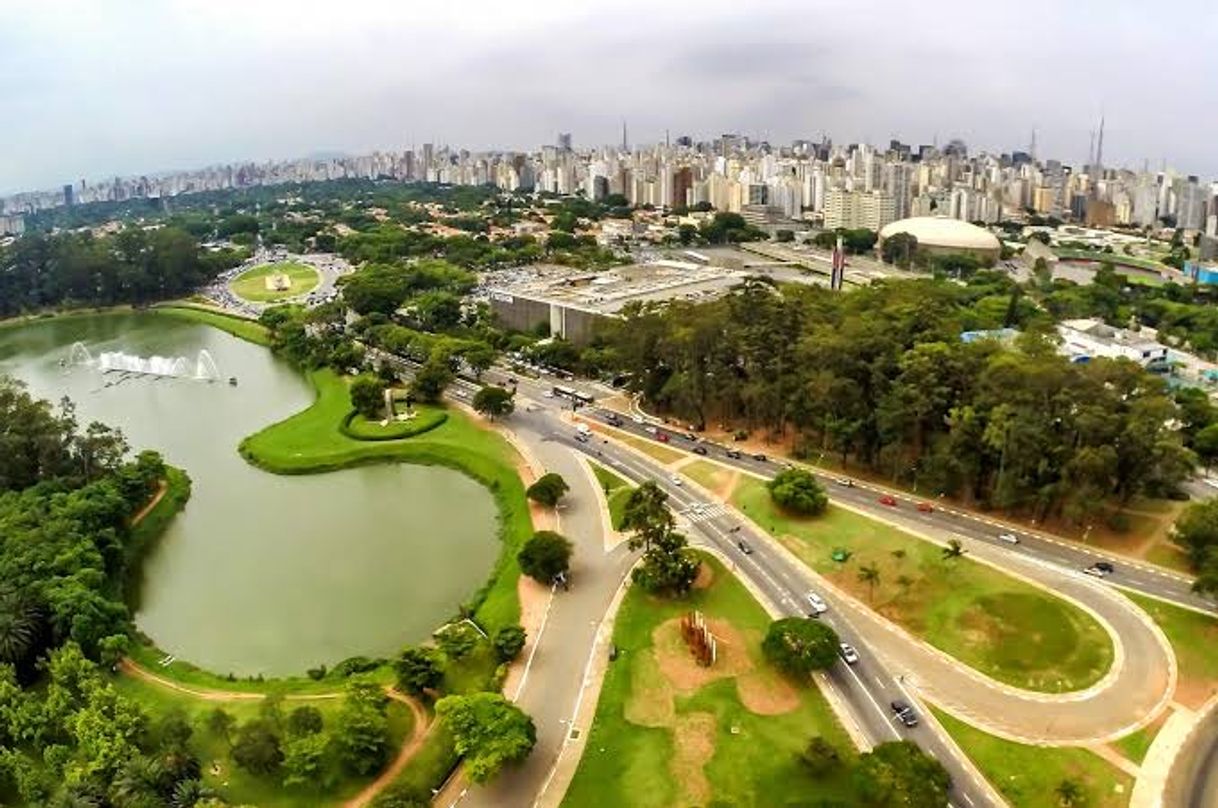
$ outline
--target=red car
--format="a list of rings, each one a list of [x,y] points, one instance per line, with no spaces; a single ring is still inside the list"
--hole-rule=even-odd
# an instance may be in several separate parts
[[[661,442],[668,443],[670,439],[669,434],[662,432],[657,432],[656,439]]]
[[[918,511],[928,513],[934,510],[933,506],[928,502],[923,501],[918,503],[917,508]]]
[[[897,503],[896,499],[890,495],[884,495],[878,498],[878,502],[883,505],[891,507],[895,507]]]

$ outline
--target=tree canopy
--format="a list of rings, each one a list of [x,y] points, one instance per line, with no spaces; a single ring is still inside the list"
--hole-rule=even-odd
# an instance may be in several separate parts
[[[771,623],[762,644],[762,650],[768,660],[785,672],[794,676],[806,676],[815,671],[825,669],[834,663],[838,654],[839,639],[833,629],[817,620],[806,618],[785,618]]]
[[[941,808],[948,804],[948,790],[951,785],[951,777],[941,763],[923,752],[917,745],[909,741],[884,742],[861,756],[854,772],[854,780],[863,805],[873,808]]]
[[[573,548],[569,540],[557,533],[550,531],[538,531],[525,543],[519,552],[517,558],[522,572],[540,583],[548,585],[559,575],[568,571]]]
[[[555,507],[565,493],[569,490],[569,486],[560,474],[549,471],[527,488],[526,493],[529,499],[547,507]]]
[[[828,496],[812,472],[799,468],[790,468],[781,471],[767,483],[767,487],[774,502],[784,509],[802,515],[818,515],[824,512],[828,504]]]
[[[484,692],[463,696],[447,696],[436,704],[436,713],[453,732],[457,750],[465,759],[468,772],[473,782],[486,783],[506,765],[518,762],[527,757],[536,742],[536,731],[532,719],[518,707],[497,693]]]

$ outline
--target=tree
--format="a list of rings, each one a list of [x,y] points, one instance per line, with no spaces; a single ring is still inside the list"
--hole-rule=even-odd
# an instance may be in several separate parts
[[[894,581],[901,590],[903,596],[907,595],[914,582],[913,578],[906,574],[902,573]]]
[[[311,705],[303,705],[293,709],[289,714],[286,723],[286,730],[288,735],[292,736],[311,735],[320,733],[323,727],[323,717],[319,709]]]
[[[353,408],[366,418],[370,420],[377,420],[385,413],[385,404],[384,393],[386,388],[384,382],[374,374],[368,373],[362,373],[352,381],[349,388],[349,395]]]
[[[527,488],[526,493],[528,498],[542,505],[552,508],[556,506],[564,494],[569,490],[569,486],[559,474],[549,471]]]
[[[265,775],[276,771],[283,762],[283,753],[279,737],[275,732],[270,722],[260,718],[245,722],[238,730],[236,739],[232,746],[231,754],[235,763],[253,774]]]
[[[387,789],[375,798],[371,804],[372,808],[430,808],[432,803],[430,795],[418,792],[406,785],[395,785]]]
[[[777,667],[792,676],[805,677],[818,670],[822,670],[833,664],[838,652],[839,640],[832,628],[814,619],[802,618],[784,618],[771,623],[762,644],[762,650],[768,660]]]
[[[675,521],[667,505],[667,494],[661,490],[654,481],[648,480],[630,492],[623,509],[622,529],[635,532],[630,541],[630,548],[649,547],[652,542],[672,531]]]
[[[569,540],[557,533],[550,531],[538,531],[526,542],[519,552],[517,558],[522,572],[542,584],[550,584],[558,575],[568,572],[573,546]]]
[[[837,749],[822,736],[818,735],[812,737],[800,757],[802,761],[814,775],[823,775],[837,768],[841,763],[840,755]]]
[[[1174,533],[1176,541],[1187,549],[1193,568],[1200,569],[1218,548],[1218,498],[1212,498],[1189,505],[1176,520]]]
[[[496,656],[500,662],[509,662],[517,658],[523,649],[527,638],[525,629],[518,625],[505,625],[496,630],[491,636],[492,644],[496,652]]]
[[[417,695],[440,686],[443,676],[440,654],[436,649],[406,646],[400,653],[394,664],[398,687],[405,692]]]
[[[449,660],[458,661],[464,658],[476,648],[479,642],[480,634],[469,622],[463,621],[448,624],[433,634],[440,649]]]
[[[210,732],[220,737],[231,747],[232,745],[231,732],[235,722],[233,716],[221,707],[216,707],[207,714],[206,725]]]
[[[1207,469],[1211,467],[1218,458],[1218,423],[1213,423],[1206,426],[1196,433],[1193,439],[1192,448]]]
[[[454,379],[454,375],[445,358],[434,356],[427,360],[424,364],[415,374],[410,387],[411,393],[417,400],[427,403],[435,403],[440,401],[444,392]]]
[[[911,268],[918,248],[918,242],[917,237],[909,233],[899,232],[885,239],[881,246],[881,258],[886,263],[899,265],[907,269]]]
[[[457,752],[465,758],[469,775],[475,783],[486,783],[506,765],[523,760],[531,751],[536,741],[536,731],[532,719],[518,707],[497,693],[482,692],[466,696],[450,696],[440,700],[436,706],[436,713],[453,733]]]
[[[813,474],[805,469],[797,468],[783,469],[767,484],[772,500],[782,508],[801,515],[818,515],[824,512],[828,504],[828,496]]]
[[[869,563],[861,566],[857,574],[858,580],[868,586],[869,592],[869,601],[874,600],[874,591],[876,586],[880,583],[881,575],[878,566],[873,563]]]
[[[697,578],[700,567],[698,558],[686,548],[687,542],[685,537],[673,531],[669,531],[653,539],[644,552],[641,562],[632,572],[632,579],[652,594],[681,597],[689,592]]]
[[[284,786],[289,788],[301,786],[307,786],[316,791],[325,790],[328,784],[327,757],[330,739],[322,733],[305,733],[288,738],[283,745],[283,756]]]
[[[387,697],[377,684],[356,680],[348,685],[342,707],[334,722],[332,741],[339,761],[345,770],[354,775],[366,776],[379,769],[386,763],[389,747],[389,725],[386,711]]]
[[[1054,792],[1058,799],[1060,805],[1066,808],[1072,808],[1075,806],[1080,806],[1084,803],[1086,795],[1084,789],[1077,781],[1068,778],[1062,780],[1056,787]]]
[[[514,411],[514,394],[509,390],[495,386],[486,386],[479,389],[472,399],[472,405],[474,409],[492,420],[509,415]]]
[[[940,808],[948,804],[948,791],[951,785],[951,777],[939,761],[927,755],[915,744],[909,741],[884,742],[861,756],[853,776],[860,802],[871,808]]]
[[[953,560],[961,557],[966,553],[960,541],[956,539],[950,539],[947,546],[942,549],[942,556],[944,560]]]

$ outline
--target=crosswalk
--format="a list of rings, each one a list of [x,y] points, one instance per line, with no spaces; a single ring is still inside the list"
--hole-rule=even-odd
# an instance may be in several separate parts
[[[696,505],[682,510],[678,513],[691,522],[701,522],[717,518],[728,514],[728,509],[722,504],[713,504],[709,505]]]

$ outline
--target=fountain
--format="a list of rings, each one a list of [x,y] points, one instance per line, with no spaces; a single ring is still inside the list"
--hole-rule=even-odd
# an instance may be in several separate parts
[[[211,353],[205,349],[200,350],[193,365],[186,357],[170,357],[155,355],[145,357],[120,351],[102,351],[95,359],[87,347],[81,342],[75,342],[71,347],[68,359],[60,364],[73,367],[82,365],[96,368],[102,373],[116,373],[134,375],[191,379],[212,382],[223,378]]]

